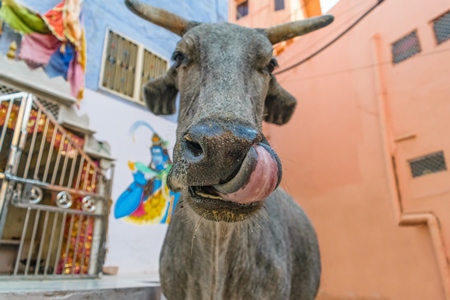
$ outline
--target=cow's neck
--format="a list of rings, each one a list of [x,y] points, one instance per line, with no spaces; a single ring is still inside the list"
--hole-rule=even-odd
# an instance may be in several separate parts
[[[212,300],[217,293],[217,280],[220,274],[219,273],[220,264],[221,260],[221,256],[223,256],[223,251],[221,251],[220,228],[220,223],[215,223],[213,226],[213,235],[211,241],[212,246],[211,249],[213,249],[212,254],[211,270],[211,274],[213,277],[212,282],[213,284],[211,289],[212,295],[210,296]]]
[[[192,230],[188,230],[192,235],[190,252],[200,251],[209,254],[212,258],[212,269],[217,270],[221,257],[227,254],[231,249],[236,256],[241,252],[246,255],[248,253],[251,240],[259,239],[261,235],[261,220],[266,218],[263,210],[257,213],[248,220],[233,223],[209,221],[198,216],[194,211],[190,210],[186,221],[191,224],[185,224]]]

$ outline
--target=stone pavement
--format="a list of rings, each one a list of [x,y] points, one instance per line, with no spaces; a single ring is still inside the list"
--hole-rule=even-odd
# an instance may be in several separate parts
[[[161,296],[161,290],[157,279],[147,276],[139,275],[141,276],[104,276],[98,279],[56,280],[32,280],[0,281],[0,300],[42,300],[46,299],[57,300],[82,300],[86,299],[95,300],[161,300],[166,299]]]

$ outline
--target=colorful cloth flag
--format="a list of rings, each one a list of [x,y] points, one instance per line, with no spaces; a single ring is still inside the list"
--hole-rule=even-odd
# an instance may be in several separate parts
[[[24,34],[36,33],[47,34],[51,32],[46,24],[40,15],[18,4],[13,0],[3,0],[2,5],[0,9],[0,18],[8,24],[11,28]]]
[[[59,50],[61,43],[55,36],[51,34],[46,34],[32,33],[23,36],[21,43],[21,49],[20,47],[19,57],[27,63],[29,67],[33,69],[39,67],[43,67],[49,63],[50,59],[55,52]]]
[[[48,27],[51,31],[55,37],[62,41],[65,41],[64,28],[64,21],[63,16],[64,2],[66,1],[63,1],[56,6],[43,15],[43,18]]]
[[[61,76],[67,81],[69,68],[72,61],[75,57],[75,51],[74,46],[69,43],[63,43],[59,48],[59,50],[54,53],[51,57],[49,63],[45,67],[45,71],[50,78]]]
[[[86,59],[86,49],[85,32],[82,23],[81,11],[82,5],[82,0],[64,0],[42,16],[18,4],[13,0],[3,0],[0,10],[0,17],[12,28],[17,31],[21,32],[24,36],[22,40],[19,57],[24,60],[31,69],[39,67],[43,67],[46,73],[50,78],[58,76],[61,76],[67,80],[71,87],[71,94],[78,99],[82,99],[84,88],[84,79]]]
[[[75,58],[71,63],[69,67],[68,73],[68,77],[67,79],[71,86],[71,89],[72,93],[76,92],[79,94],[74,94],[72,95],[80,100],[83,96],[84,87],[85,83],[85,78],[84,73],[85,75],[84,66],[85,68],[84,61],[83,62],[81,58],[82,54],[77,52],[76,54],[75,52]]]

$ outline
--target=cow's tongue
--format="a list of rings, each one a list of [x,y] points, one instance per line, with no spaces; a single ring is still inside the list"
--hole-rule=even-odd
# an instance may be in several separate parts
[[[245,204],[257,201],[261,201],[271,194],[276,187],[278,182],[278,165],[273,156],[262,145],[256,145],[251,147],[244,160],[236,176],[228,182],[220,185],[214,185],[214,187],[222,198],[235,202]]]

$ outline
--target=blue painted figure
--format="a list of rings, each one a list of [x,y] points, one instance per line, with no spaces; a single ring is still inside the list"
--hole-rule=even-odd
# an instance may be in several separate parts
[[[167,186],[167,175],[171,166],[171,162],[165,144],[157,134],[153,134],[152,141],[152,145],[150,149],[151,157],[151,163],[147,166],[139,162],[129,162],[129,166],[133,173],[134,180],[126,190],[117,199],[114,211],[115,218],[122,218],[127,221],[136,224],[145,224],[166,223],[170,223],[170,218],[179,199],[179,193],[175,193],[169,190]]]

